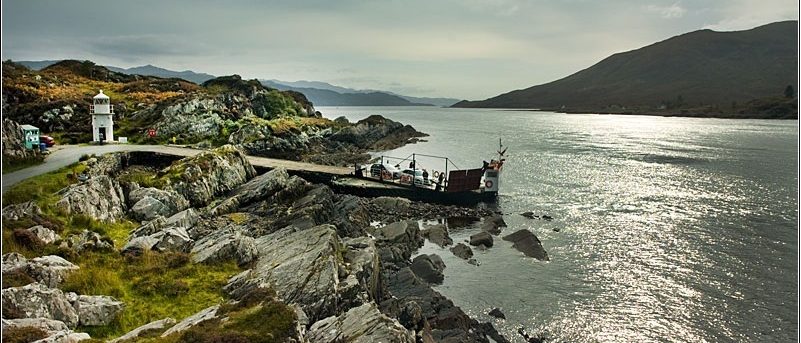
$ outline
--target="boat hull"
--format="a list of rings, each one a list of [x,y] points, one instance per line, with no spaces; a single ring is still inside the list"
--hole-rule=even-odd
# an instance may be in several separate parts
[[[393,182],[380,181],[364,177],[348,176],[344,176],[331,181],[330,185],[335,192],[349,194],[366,197],[382,197],[382,196],[406,198],[410,200],[451,205],[474,205],[482,202],[487,203],[494,203],[497,198],[497,192],[484,192],[481,190],[474,190],[454,192],[448,192],[438,191],[427,188],[399,185]]]

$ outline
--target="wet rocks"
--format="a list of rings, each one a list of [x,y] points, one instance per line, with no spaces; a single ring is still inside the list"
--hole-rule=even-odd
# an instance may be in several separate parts
[[[107,325],[112,322],[123,309],[123,303],[110,296],[94,296],[80,295],[73,305],[78,314],[79,320],[79,324],[83,326],[102,326]]]
[[[484,231],[488,232],[493,235],[500,235],[502,228],[507,226],[505,222],[501,216],[494,216],[492,217],[485,218],[482,224],[481,229]]]
[[[503,237],[504,240],[513,242],[513,247],[522,252],[527,256],[546,261],[550,260],[541,243],[537,237],[531,232],[528,230],[524,229]]]
[[[530,211],[528,211],[520,214],[520,215],[530,219],[540,219],[548,221],[554,220],[551,216],[547,215],[537,215]]]
[[[421,232],[423,236],[433,243],[443,247],[453,244],[453,241],[448,234],[447,228],[444,225],[439,224],[430,226],[425,229]]]
[[[350,342],[364,343],[375,342],[386,342],[409,343],[415,342],[414,336],[396,320],[388,317],[380,312],[374,303],[368,303],[351,309],[339,316],[322,319],[311,326],[305,337],[307,341],[325,343]]]
[[[454,255],[458,257],[466,260],[470,259],[473,255],[473,253],[470,247],[462,243],[458,243],[457,245],[451,248],[450,249],[450,250]]]
[[[381,210],[390,212],[394,211],[399,212],[404,212],[408,210],[410,206],[411,201],[405,198],[393,197],[378,197],[371,200],[370,203],[374,206]]]
[[[400,221],[373,230],[371,234],[376,238],[376,242],[382,262],[387,266],[397,269],[408,264],[413,252],[423,245],[423,239],[420,233],[419,226],[416,221]]]
[[[441,284],[444,279],[443,271],[445,267],[444,263],[438,255],[434,254],[428,255],[423,254],[414,258],[410,267],[416,276],[427,282],[435,284]]]
[[[126,208],[122,189],[117,181],[106,175],[91,177],[88,181],[72,185],[60,192],[62,198],[56,203],[56,207],[68,214],[84,214],[101,221],[115,221],[123,216]]]
[[[506,319],[506,317],[504,313],[498,308],[494,308],[487,314],[489,315],[496,318],[502,319]]]
[[[493,239],[491,235],[487,231],[483,231],[476,234],[470,236],[469,244],[475,246],[493,247]]]
[[[67,297],[61,290],[47,287],[46,285],[39,283],[35,283],[24,286],[7,288],[2,290],[2,307],[3,317],[11,319],[20,318],[44,318],[58,320],[63,322],[69,327],[75,327],[79,322],[78,313],[69,301]]]

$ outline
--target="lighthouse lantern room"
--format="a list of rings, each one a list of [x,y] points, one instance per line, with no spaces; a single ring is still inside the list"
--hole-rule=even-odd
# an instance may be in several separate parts
[[[114,137],[113,130],[114,126],[112,117],[114,112],[113,105],[110,104],[110,99],[101,89],[98,95],[94,96],[90,111],[92,115],[93,141],[101,143],[106,142],[113,141]]]

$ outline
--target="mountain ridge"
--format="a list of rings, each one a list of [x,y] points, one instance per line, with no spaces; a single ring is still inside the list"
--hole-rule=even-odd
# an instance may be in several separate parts
[[[788,107],[780,98],[787,86],[797,89],[797,21],[784,21],[765,25],[748,30],[723,32],[700,30],[679,35],[638,49],[614,54],[587,68],[555,81],[509,92],[480,101],[462,101],[452,107],[524,108],[580,112],[627,113],[671,115],[692,114],[715,116],[728,114],[759,115],[767,113],[750,113],[749,102],[775,97],[781,108]]]

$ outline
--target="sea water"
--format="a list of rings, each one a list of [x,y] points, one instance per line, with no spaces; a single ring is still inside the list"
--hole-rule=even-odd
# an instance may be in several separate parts
[[[324,107],[319,109],[328,119],[344,116],[353,122],[377,113],[429,134],[424,141],[381,154],[403,157],[416,153],[449,157],[458,168],[475,168],[497,156],[499,137],[508,148],[497,207],[508,224],[502,235],[526,228],[536,234],[549,254],[549,263],[526,257],[496,236],[495,246],[485,251],[474,250],[479,266],[471,265],[429,242],[419,252],[440,254],[446,264],[444,284],[434,287],[477,320],[490,321],[507,337],[519,343],[518,327],[558,342],[641,342],[658,341],[717,342],[738,341],[785,342],[797,339],[798,283],[798,121],[669,118],[648,116],[561,114],[544,112],[424,107]],[[463,241],[480,229],[476,226],[450,230],[454,242]],[[519,214],[528,211],[555,218],[551,221],[528,219]],[[417,159],[423,167],[442,170],[441,161]],[[486,313],[496,306],[505,313],[507,320],[492,318]]]

